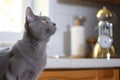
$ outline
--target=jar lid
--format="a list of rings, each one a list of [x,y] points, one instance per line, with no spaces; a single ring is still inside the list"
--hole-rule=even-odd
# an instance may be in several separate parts
[[[105,20],[109,18],[113,17],[112,12],[105,7],[103,7],[103,8],[99,10],[97,14],[97,18],[100,20]]]

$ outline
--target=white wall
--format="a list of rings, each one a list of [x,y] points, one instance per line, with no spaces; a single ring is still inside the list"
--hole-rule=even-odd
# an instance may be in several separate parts
[[[84,21],[86,40],[89,37],[94,36],[96,37],[97,36],[97,32],[95,31],[95,27],[97,24],[97,20],[96,15],[98,8],[94,7],[94,4],[92,4],[86,5],[89,3],[85,2],[81,2],[83,3],[79,2],[81,1],[75,0],[78,1],[72,4],[72,1],[70,4],[70,0],[51,0],[50,3],[50,16],[53,21],[57,24],[57,30],[56,34],[52,37],[48,45],[47,51],[48,53],[48,55],[70,55],[70,30],[71,26],[73,26],[74,17],[75,15],[79,15],[85,17],[85,23]]]
[[[49,16],[49,4],[50,0],[33,0],[33,10],[35,14],[39,15],[41,12],[42,15]]]

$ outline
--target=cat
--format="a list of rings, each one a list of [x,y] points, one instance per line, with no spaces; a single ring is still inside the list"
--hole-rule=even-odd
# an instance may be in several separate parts
[[[38,76],[43,70],[46,64],[46,55],[47,57],[46,51],[46,47],[47,43],[52,35],[54,34],[56,30],[56,26],[55,23],[51,22],[50,18],[45,16],[39,16],[35,15],[30,7],[27,7],[26,10],[26,14],[25,29],[24,33],[23,38],[15,43],[11,48],[7,48],[3,50],[0,51],[0,80],[37,80]]]

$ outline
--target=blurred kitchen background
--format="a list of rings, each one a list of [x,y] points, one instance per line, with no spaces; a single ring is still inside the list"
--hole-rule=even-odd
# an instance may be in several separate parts
[[[71,51],[70,42],[71,42],[70,37],[70,30],[71,28],[74,24],[74,18],[75,16],[79,16],[84,19],[84,21],[82,25],[85,27],[85,34],[86,50],[87,52],[87,39],[91,37],[93,37],[97,38],[97,32],[96,28],[98,23],[98,19],[97,19],[96,15],[99,9],[100,9],[104,6],[105,6],[114,13],[115,13],[116,17],[115,22],[115,26],[114,24],[113,29],[114,45],[115,45],[118,56],[120,56],[120,36],[119,38],[120,30],[120,23],[119,25],[120,19],[120,0],[118,5],[117,1],[111,2],[106,0],[106,2],[102,1],[92,0],[0,0],[0,47],[4,47],[9,46],[15,42],[20,39],[24,29],[25,13],[26,7],[29,6],[32,8],[34,13],[38,15],[39,15],[41,11],[42,15],[49,16],[53,22],[55,22],[57,27],[57,31],[56,31],[55,35],[53,35],[49,43],[48,42],[47,50],[48,56],[54,55],[65,56],[70,56]]]

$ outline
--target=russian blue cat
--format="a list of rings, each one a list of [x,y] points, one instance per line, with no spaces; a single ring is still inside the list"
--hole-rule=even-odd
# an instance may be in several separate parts
[[[7,48],[3,50],[0,51],[0,80],[37,80],[38,76],[43,70],[46,64],[46,47],[47,43],[52,35],[55,33],[56,29],[55,23],[51,22],[50,18],[43,16],[38,16],[33,13],[30,7],[27,7],[26,12],[25,33],[24,31],[24,33],[23,38],[14,44],[11,48]]]

